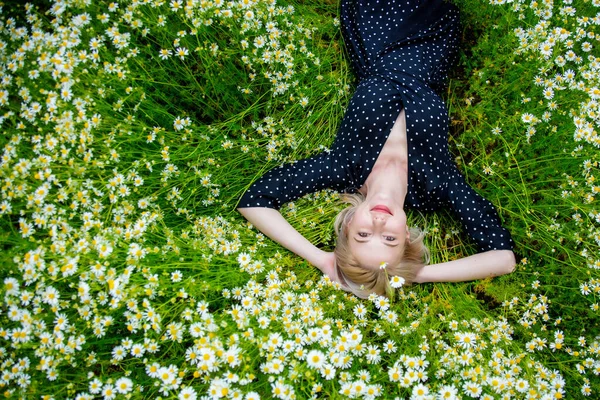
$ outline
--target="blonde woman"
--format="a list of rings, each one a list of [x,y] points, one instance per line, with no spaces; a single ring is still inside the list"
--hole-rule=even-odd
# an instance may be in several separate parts
[[[471,188],[457,169],[448,150],[448,117],[446,107],[439,95],[446,79],[448,67],[457,47],[458,12],[454,6],[442,0],[341,0],[342,32],[351,62],[359,81],[331,149],[313,157],[273,169],[252,185],[239,202],[238,209],[260,231],[314,265],[345,289],[363,298],[372,293],[384,295],[391,291],[390,278],[397,276],[406,283],[473,280],[510,273],[515,265],[512,240],[507,230],[502,227],[494,207]],[[334,253],[321,251],[293,228],[277,210],[283,204],[304,195],[325,188],[332,188],[349,194],[344,197],[350,205],[338,215],[335,222],[337,241]],[[407,228],[405,208],[429,211],[442,208],[451,208],[479,249],[477,254],[442,264],[428,265],[428,252],[423,243],[423,235],[417,228]]]

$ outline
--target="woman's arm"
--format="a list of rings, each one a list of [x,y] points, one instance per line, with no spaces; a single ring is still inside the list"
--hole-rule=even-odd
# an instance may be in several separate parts
[[[262,207],[249,207],[247,208],[238,208],[238,211],[251,223],[258,229],[267,236],[304,259],[316,267],[333,280],[338,281],[334,271],[334,258],[332,253],[321,250],[314,245],[298,232],[281,214],[278,210],[272,208]]]
[[[511,273],[514,269],[516,263],[514,253],[510,250],[492,250],[459,259],[442,263],[423,266],[417,273],[414,282],[418,283],[433,282],[457,282],[488,278]]]

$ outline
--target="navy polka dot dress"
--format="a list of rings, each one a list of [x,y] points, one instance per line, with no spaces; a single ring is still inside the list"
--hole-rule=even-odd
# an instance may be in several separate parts
[[[364,184],[384,144],[401,109],[405,109],[408,150],[408,192],[405,201],[407,208],[434,210],[442,207],[452,209],[481,251],[496,249],[513,249],[513,243],[508,231],[502,227],[492,204],[477,194],[465,181],[453,162],[449,152],[447,138],[449,121],[446,106],[438,94],[445,84],[448,69],[456,52],[458,39],[458,11],[453,5],[442,0],[341,0],[342,32],[353,68],[360,81],[351,100],[331,149],[315,156],[273,169],[252,185],[239,202],[238,207],[265,207],[276,208],[305,194],[327,188],[345,191],[358,189]]]

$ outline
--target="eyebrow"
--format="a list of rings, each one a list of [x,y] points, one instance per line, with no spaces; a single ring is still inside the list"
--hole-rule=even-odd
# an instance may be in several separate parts
[[[352,238],[358,243],[365,243],[371,241],[369,240],[359,240],[355,237]],[[394,244],[391,244],[384,241],[384,244],[389,247],[395,247],[399,245],[398,243]]]

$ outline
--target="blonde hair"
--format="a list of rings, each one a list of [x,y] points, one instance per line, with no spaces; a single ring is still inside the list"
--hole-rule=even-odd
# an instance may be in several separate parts
[[[361,193],[342,195],[342,201],[351,204],[337,215],[334,222],[334,226],[337,237],[336,246],[334,252],[336,260],[336,271],[346,289],[361,298],[366,298],[372,293],[390,296],[393,290],[389,282],[390,276],[399,276],[405,279],[405,285],[413,283],[417,270],[429,262],[429,251],[423,242],[424,234],[419,228],[413,227],[409,228],[409,238],[406,243],[401,260],[396,265],[387,265],[385,269],[370,269],[362,267],[350,251],[347,228],[358,206],[363,203],[365,199]]]

